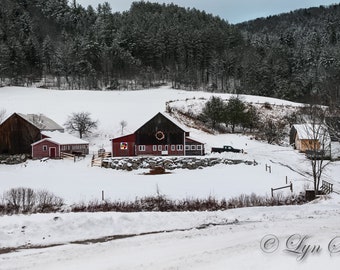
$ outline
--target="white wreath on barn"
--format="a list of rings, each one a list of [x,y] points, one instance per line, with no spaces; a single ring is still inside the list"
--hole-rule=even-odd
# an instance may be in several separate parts
[[[155,135],[156,139],[160,141],[164,139],[165,137],[164,133],[161,131],[157,131]]]

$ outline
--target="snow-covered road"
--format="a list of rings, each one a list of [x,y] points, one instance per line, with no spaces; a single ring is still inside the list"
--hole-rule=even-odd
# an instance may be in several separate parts
[[[0,255],[0,269],[132,269],[270,269],[338,269],[340,261],[340,198],[333,195],[333,199],[323,200],[317,203],[300,206],[269,207],[237,209],[219,212],[173,213],[103,213],[57,214],[58,219],[53,219],[53,214],[28,216],[24,218],[6,217],[1,226],[2,239],[7,239],[7,246],[14,242],[18,246],[24,243],[17,242],[19,230],[23,231],[32,245],[62,243],[64,245],[39,249],[26,249]],[[140,233],[184,229],[183,231],[165,232],[131,237],[99,243],[77,244],[69,244],[70,241],[100,237],[104,235]],[[194,228],[200,225],[222,223],[222,225],[212,225],[202,229]],[[262,239],[276,239],[279,242],[261,242]],[[274,253],[268,253],[273,246],[276,247]]]

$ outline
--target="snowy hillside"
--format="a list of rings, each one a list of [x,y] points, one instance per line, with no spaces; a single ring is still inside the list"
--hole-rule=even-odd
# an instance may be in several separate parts
[[[335,237],[340,236],[339,225],[340,207],[338,195],[334,194],[331,199],[301,206],[238,209],[221,212],[201,213],[99,213],[87,214],[61,213],[42,215],[0,217],[0,249],[32,246],[61,244],[61,246],[38,249],[25,249],[19,252],[0,254],[0,269],[228,269],[265,269],[300,269],[315,269],[318,264],[333,270],[340,260],[339,249],[329,256],[328,243]],[[259,165],[219,165],[199,170],[177,169],[166,175],[144,175],[142,169],[129,172],[90,166],[90,157],[75,163],[70,160],[29,161],[19,165],[0,165],[0,193],[14,187],[30,187],[34,189],[46,189],[63,198],[69,204],[101,199],[102,190],[108,200],[132,200],[138,197],[153,195],[158,191],[172,199],[217,197],[226,199],[243,194],[270,195],[271,188],[286,186],[286,179],[293,184],[295,195],[312,186],[309,161],[301,154],[289,147],[272,145],[237,134],[214,135],[190,128],[191,136],[204,143],[209,156],[255,161]],[[166,102],[175,101],[176,105],[196,110],[197,100],[209,99],[212,93],[174,90],[166,88],[137,91],[104,92],[100,91],[59,91],[31,88],[0,87],[0,109],[5,109],[8,116],[14,112],[27,113],[42,113],[63,125],[72,112],[88,111],[94,119],[99,120],[98,130],[88,139],[91,143],[90,151],[94,152],[103,147],[110,151],[110,139],[121,135],[120,121],[124,120],[128,123],[123,133],[133,132],[157,113],[165,111]],[[285,239],[294,234],[309,235],[308,244],[322,246],[322,253],[310,255],[302,262],[297,262],[296,256],[285,253]],[[260,244],[262,238],[268,234],[274,234],[279,238],[281,245],[275,254],[267,254],[261,251]],[[334,183],[336,190],[340,191],[340,162],[334,162],[325,170],[324,179]],[[267,103],[293,107],[301,105],[286,101],[245,95],[242,100],[255,103]],[[245,149],[245,154],[232,153],[210,154],[210,147],[228,145]],[[141,234],[145,235],[106,242],[101,237]],[[229,99],[229,94],[217,94],[224,99]],[[271,173],[266,169],[266,165],[271,167]],[[191,100],[195,100],[195,106],[191,106]],[[289,188],[282,193],[289,194]],[[339,247],[339,240],[335,248]]]

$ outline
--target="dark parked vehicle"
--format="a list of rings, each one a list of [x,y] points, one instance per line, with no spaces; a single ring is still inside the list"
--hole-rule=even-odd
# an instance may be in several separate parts
[[[231,146],[226,146],[226,145],[221,148],[213,147],[212,147],[211,151],[212,153],[214,152],[218,153],[227,152],[242,153],[243,153],[243,149],[236,149]]]

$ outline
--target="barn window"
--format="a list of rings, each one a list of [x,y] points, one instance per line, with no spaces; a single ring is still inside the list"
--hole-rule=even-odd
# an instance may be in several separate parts
[[[197,150],[202,150],[202,145],[197,145]]]
[[[177,149],[178,151],[182,151],[183,149],[183,145],[177,145]]]
[[[185,148],[186,150],[190,150],[190,145],[186,145]]]
[[[158,145],[158,151],[162,151],[162,145]]]
[[[196,150],[196,145],[191,145],[191,150]]]
[[[145,145],[139,145],[139,151],[145,151]]]
[[[153,151],[157,151],[157,145],[153,145]]]
[[[120,150],[128,150],[128,143],[126,142],[120,142]]]
[[[47,151],[47,145],[43,145],[43,151]]]
[[[171,151],[175,151],[175,145],[171,145]]]
[[[168,151],[168,145],[165,145],[165,151]]]

